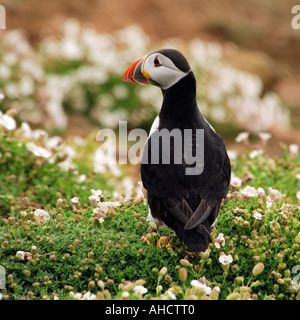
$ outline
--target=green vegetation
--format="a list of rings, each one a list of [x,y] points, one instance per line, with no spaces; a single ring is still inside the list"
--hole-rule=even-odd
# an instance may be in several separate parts
[[[130,196],[115,199],[107,192],[102,192],[101,180],[95,181],[93,174],[87,175],[85,181],[78,182],[81,173],[74,170],[62,170],[57,164],[28,152],[25,144],[19,142],[14,130],[2,136],[0,145],[1,159],[1,203],[2,225],[0,231],[0,265],[5,268],[6,284],[1,293],[3,299],[95,299],[149,299],[153,298],[166,299],[300,299],[300,293],[292,268],[300,264],[300,242],[299,201],[296,196],[299,186],[299,155],[291,155],[286,149],[283,157],[275,160],[262,155],[249,159],[249,152],[232,161],[234,175],[230,192],[222,207],[218,221],[211,234],[211,243],[204,253],[196,254],[188,252],[185,247],[168,228],[160,228],[157,232],[155,224],[146,222],[148,210],[141,192],[133,192]],[[166,235],[170,240],[169,246],[164,242],[158,247],[158,238]],[[81,154],[86,149],[82,146]]]

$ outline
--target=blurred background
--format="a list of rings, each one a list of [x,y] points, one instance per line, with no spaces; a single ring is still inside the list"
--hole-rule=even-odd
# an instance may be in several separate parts
[[[240,132],[248,131],[254,139],[262,132],[269,132],[272,136],[266,148],[267,153],[276,155],[279,151],[279,144],[300,143],[300,30],[294,30],[290,24],[294,15],[290,12],[297,1],[275,0],[213,0],[209,1],[201,0],[150,0],[146,1],[132,0],[71,0],[2,0],[1,4],[6,8],[6,30],[1,30],[0,47],[0,91],[3,95],[0,105],[0,109],[4,112],[10,109],[16,109],[18,122],[27,122],[34,128],[44,128],[51,134],[59,134],[66,138],[74,136],[84,138],[102,127],[118,129],[118,120],[128,120],[128,129],[139,127],[149,130],[153,119],[159,111],[162,97],[159,89],[151,87],[139,87],[129,84],[120,83],[120,78],[129,65],[145,54],[163,47],[175,47],[184,53],[193,68],[198,82],[197,97],[199,109],[223,137],[230,148],[238,148],[235,138]]]

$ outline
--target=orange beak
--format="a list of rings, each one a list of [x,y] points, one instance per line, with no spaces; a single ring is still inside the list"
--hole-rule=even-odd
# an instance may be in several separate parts
[[[141,58],[143,59],[140,59],[131,65],[126,71],[122,77],[121,81],[124,82],[128,82],[143,85],[148,85],[150,84],[148,80],[142,72],[142,68],[145,58]]]

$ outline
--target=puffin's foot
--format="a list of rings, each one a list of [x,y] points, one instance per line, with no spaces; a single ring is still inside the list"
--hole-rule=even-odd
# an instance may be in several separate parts
[[[160,238],[157,243],[157,244],[160,249],[162,245],[165,245],[167,247],[171,247],[170,240],[167,236],[164,236],[160,237]]]

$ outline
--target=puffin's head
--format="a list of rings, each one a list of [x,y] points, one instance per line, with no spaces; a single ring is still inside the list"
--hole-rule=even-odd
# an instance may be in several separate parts
[[[164,90],[165,90],[171,87],[176,83],[187,75],[191,70],[191,69],[186,59],[178,50],[172,49],[163,49],[152,53],[137,61],[129,67],[123,76],[121,81],[134,83],[143,85],[147,85],[152,84],[157,86]]]

